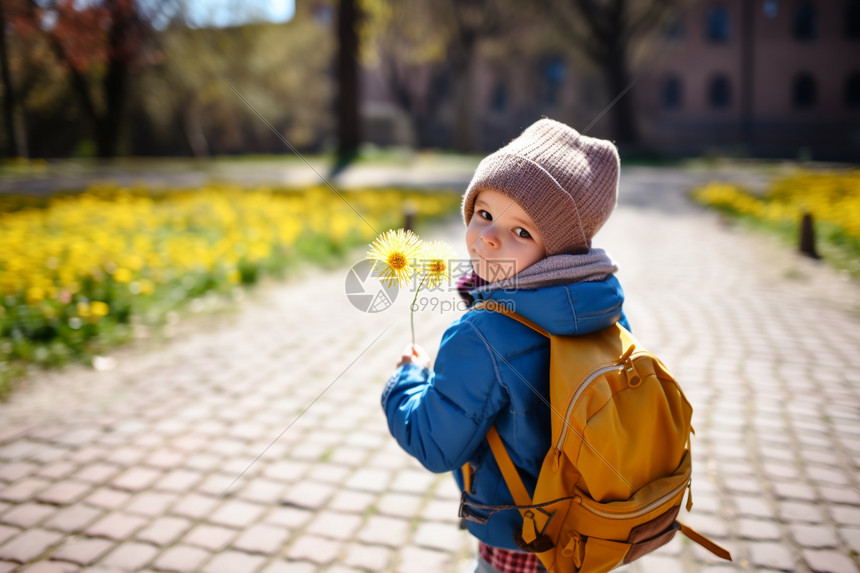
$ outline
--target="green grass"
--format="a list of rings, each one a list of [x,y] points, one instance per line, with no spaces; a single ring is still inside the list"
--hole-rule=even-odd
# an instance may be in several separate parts
[[[132,280],[118,280],[106,267],[112,263],[95,258],[87,259],[88,268],[98,267],[96,274],[75,277],[79,287],[70,291],[57,282],[57,293],[30,300],[27,288],[0,297],[0,400],[7,398],[17,381],[32,368],[60,368],[71,363],[92,364],[95,358],[118,346],[143,337],[159,339],[187,317],[228,312],[237,309],[247,290],[262,280],[286,280],[308,265],[333,269],[366,247],[368,240],[354,231],[335,239],[327,232],[306,228],[288,244],[272,242],[270,254],[262,258],[241,257],[234,267],[223,261],[213,267],[164,268],[158,271],[167,277],[162,281],[143,267]],[[457,210],[460,194],[439,191],[420,193],[387,189],[379,192],[379,206],[371,208],[374,189],[343,193],[357,203],[368,201],[363,215],[372,218],[380,231],[402,224],[402,204],[410,200],[429,209],[420,217],[421,225]],[[144,227],[130,232],[154,239],[202,235],[210,246],[223,237],[222,232],[251,232],[255,231],[239,221],[226,229],[188,224],[182,231],[174,228],[175,221],[191,221],[199,212],[190,210],[185,217],[161,220],[163,225],[154,230]],[[78,201],[75,192],[45,196],[22,196],[0,195],[0,217],[18,217],[18,211],[50,210],[54,200],[62,197],[65,204]],[[138,188],[133,192],[147,194],[153,201],[181,214],[189,207],[180,196],[198,197],[197,209],[216,201],[219,191],[207,190],[202,202],[196,190],[171,193]],[[28,276],[25,286],[34,284],[29,277],[52,272],[41,261],[39,250],[29,251],[28,240],[21,240],[7,254],[30,262],[32,274],[8,271],[7,276]],[[67,242],[84,239],[82,235],[67,235],[55,222],[54,226],[34,227],[27,234],[35,245],[42,236],[57,235]],[[266,210],[239,205],[252,194],[241,192],[230,205],[239,214],[250,213],[258,218],[277,211],[274,203],[265,203]],[[354,217],[338,196],[317,190],[315,196],[326,201],[322,208],[333,217],[338,210],[346,211],[346,217]],[[106,304],[110,312],[98,319],[81,313],[80,304]],[[288,195],[303,194],[302,190],[286,189],[272,192],[272,200],[288,199]],[[85,212],[105,214],[114,191],[106,190],[104,206]],[[142,295],[130,287],[145,282],[155,285],[153,291]],[[259,229],[284,222],[270,216]],[[237,239],[237,245],[246,245],[247,236]],[[0,257],[0,278],[4,270],[4,257]],[[126,246],[124,253],[141,254]],[[140,211],[132,211],[139,219]]]

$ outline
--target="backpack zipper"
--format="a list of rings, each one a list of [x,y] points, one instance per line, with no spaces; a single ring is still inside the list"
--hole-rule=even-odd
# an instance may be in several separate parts
[[[635,354],[636,349],[635,345],[630,345],[626,352],[620,357],[618,363],[598,369],[588,376],[579,386],[572,397],[565,415],[564,422],[560,436],[556,446],[556,462],[561,451],[567,432],[570,427],[570,418],[576,403],[582,394],[595,379],[607,373],[615,371],[620,372],[628,370],[628,377],[632,387],[637,387],[641,382],[635,371],[633,364],[634,358],[641,355],[647,355],[647,353]],[[631,383],[635,381],[635,385]]]
[[[682,492],[691,484],[691,478],[687,480],[660,498],[646,505],[634,512],[616,513],[604,511],[594,507],[582,503],[581,497],[578,502],[581,507],[594,514],[609,519],[628,519],[637,518],[647,514]]]
[[[557,453],[560,453],[568,431],[570,424],[569,420],[572,415],[574,407],[578,399],[588,386],[592,382],[597,378],[609,372],[616,371],[621,371],[625,368],[623,364],[619,364],[601,368],[589,375],[577,389],[570,402],[564,418],[564,424],[556,448]]]

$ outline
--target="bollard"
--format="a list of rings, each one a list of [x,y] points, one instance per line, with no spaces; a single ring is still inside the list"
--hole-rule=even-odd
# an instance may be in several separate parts
[[[417,209],[413,203],[408,202],[403,205],[402,211],[404,218],[403,229],[407,231],[414,231]]]
[[[803,213],[800,229],[799,248],[800,252],[814,259],[819,259],[820,257],[816,251],[815,242],[815,234],[813,217],[808,211]]]

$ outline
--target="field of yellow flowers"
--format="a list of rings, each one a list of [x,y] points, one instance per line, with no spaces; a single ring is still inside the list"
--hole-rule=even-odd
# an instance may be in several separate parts
[[[799,223],[804,213],[810,213],[814,219],[819,252],[828,260],[838,267],[846,270],[856,277],[860,277],[860,169],[844,170],[814,171],[802,170],[773,180],[764,195],[757,195],[737,185],[717,182],[710,183],[693,191],[694,199],[727,214],[779,232],[787,239],[797,244],[799,232]]]
[[[9,382],[27,363],[54,366],[92,357],[106,347],[132,338],[136,327],[162,324],[168,315],[184,305],[200,301],[214,293],[231,293],[237,286],[255,283],[261,276],[280,276],[299,260],[325,263],[347,253],[353,247],[370,242],[379,232],[402,224],[403,205],[409,203],[424,218],[450,213],[459,206],[459,194],[443,192],[430,193],[387,189],[343,191],[339,196],[324,186],[297,190],[222,186],[191,190],[154,191],[103,185],[79,193],[40,198],[29,196],[0,196],[0,399],[8,390]]]

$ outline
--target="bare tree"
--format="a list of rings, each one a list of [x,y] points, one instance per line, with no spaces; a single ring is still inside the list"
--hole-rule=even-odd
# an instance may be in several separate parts
[[[72,0],[53,0],[45,1],[27,0],[26,17],[18,21],[21,33],[45,34],[56,58],[64,67],[74,92],[91,127],[97,155],[104,158],[114,157],[117,153],[130,77],[145,58],[148,43],[153,37],[151,19],[155,13],[145,12],[143,7],[134,0],[110,0],[81,4]],[[170,0],[157,0],[146,5],[158,10]]]
[[[516,3],[511,0],[449,0],[441,2],[406,2],[395,0],[365,0],[371,18],[376,24],[364,40],[374,44],[379,62],[385,69],[385,76],[395,101],[412,117],[414,125],[421,122],[441,103],[441,99],[428,84],[436,83],[445,75],[451,78],[452,93],[455,116],[455,131],[456,147],[465,153],[476,150],[473,82],[478,50],[482,43],[509,34],[518,26],[523,14],[531,10],[527,3]],[[413,72],[421,68],[430,75],[417,82]]]
[[[503,4],[495,0],[449,0],[450,17],[452,31],[449,42],[448,59],[454,78],[454,94],[458,151],[469,152],[476,150],[472,112],[472,105],[474,97],[473,80],[476,51],[479,43],[485,39],[495,37],[507,31],[510,23],[506,16]]]
[[[387,89],[396,105],[403,111],[410,121],[416,145],[421,146],[426,127],[447,97],[446,93],[436,88],[447,72],[445,65],[449,30],[442,25],[438,5],[430,2],[400,2],[388,0],[363,0],[362,5],[364,15],[361,27],[361,42],[362,64],[368,68],[379,68]]]
[[[3,94],[3,117],[6,130],[6,135],[9,157],[17,157],[22,150],[18,144],[18,133],[16,129],[15,112],[16,105],[15,90],[10,71],[8,53],[8,44],[6,35],[7,27],[7,20],[5,12],[4,2],[0,1],[0,78],[2,78]]]
[[[619,143],[636,144],[640,138],[632,97],[624,95],[631,83],[630,57],[635,43],[649,33],[673,11],[678,9],[685,0],[546,0],[551,21],[562,27],[572,43],[601,69],[611,98],[617,98],[610,111],[613,122],[614,137]]]
[[[359,109],[360,90],[358,57],[359,49],[358,31],[359,11],[357,0],[340,0],[338,12],[337,27],[338,46],[337,51],[337,70],[338,84],[337,105],[338,127],[338,146],[337,151],[339,163],[347,161],[357,153],[361,140]]]

